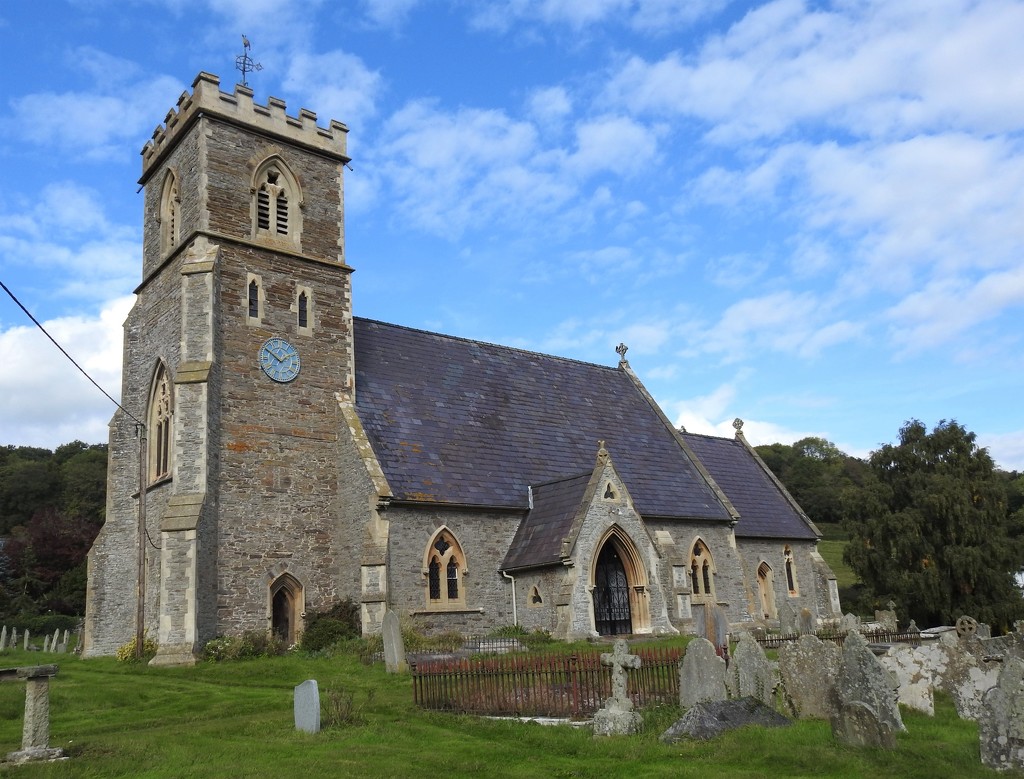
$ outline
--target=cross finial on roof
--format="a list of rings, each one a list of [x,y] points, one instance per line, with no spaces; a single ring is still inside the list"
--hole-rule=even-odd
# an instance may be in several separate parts
[[[621,343],[616,347],[616,351],[620,357],[620,365],[628,365],[627,361],[625,356],[629,348],[623,343]]]
[[[744,423],[742,419],[737,417],[734,420],[732,424],[736,432],[737,438],[743,438],[744,436],[742,428],[743,428]]]

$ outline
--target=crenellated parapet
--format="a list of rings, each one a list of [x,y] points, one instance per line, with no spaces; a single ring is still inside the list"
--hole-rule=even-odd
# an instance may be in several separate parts
[[[205,115],[258,131],[270,137],[296,144],[347,162],[346,149],[347,125],[332,119],[326,129],[318,125],[316,113],[303,108],[299,110],[297,117],[288,116],[284,100],[269,97],[266,106],[253,102],[253,90],[244,85],[236,85],[233,94],[221,91],[219,78],[212,74],[200,71],[193,83],[193,91],[181,93],[176,106],[169,111],[162,125],[155,129],[151,140],[146,143],[141,152],[143,165],[140,183],[144,183],[164,155],[196,120]]]

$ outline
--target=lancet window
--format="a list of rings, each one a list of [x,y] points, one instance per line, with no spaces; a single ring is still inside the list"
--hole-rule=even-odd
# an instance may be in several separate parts
[[[152,483],[170,476],[171,467],[173,402],[172,386],[165,366],[161,361],[154,376],[149,399],[148,428],[148,448],[149,482]]]
[[[431,539],[426,553],[427,597],[427,608],[437,610],[463,608],[465,604],[465,594],[463,577],[466,571],[465,558],[460,545],[451,532],[443,529]]]

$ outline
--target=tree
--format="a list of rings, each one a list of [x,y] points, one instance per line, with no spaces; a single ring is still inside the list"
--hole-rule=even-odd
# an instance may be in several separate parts
[[[1003,631],[1024,614],[1024,600],[1012,576],[1022,565],[1021,543],[1011,533],[1005,479],[998,476],[987,450],[978,447],[973,434],[954,421],[941,421],[930,433],[919,420],[910,420],[900,429],[898,444],[884,446],[869,457],[870,474],[861,488],[845,493],[843,504],[844,523],[851,535],[844,557],[879,601],[895,600],[898,612],[925,626],[951,623],[966,613]]]

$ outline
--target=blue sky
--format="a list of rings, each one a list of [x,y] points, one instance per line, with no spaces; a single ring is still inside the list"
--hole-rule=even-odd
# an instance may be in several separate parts
[[[957,419],[1008,469],[1024,470],[1024,2],[933,0],[744,3],[725,0],[370,0],[339,2],[267,0],[14,0],[0,8],[0,277],[104,388],[120,393],[121,324],[141,274],[140,148],[200,70],[217,74],[230,92],[244,32],[262,69],[248,78],[259,102],[282,97],[293,115],[302,107],[348,124],[352,171],[346,173],[347,245],[357,315],[615,366],[615,345],[626,342],[630,363],[669,416],[691,431],[731,435],[735,416],[755,444],[819,435],[858,457],[892,440],[905,420]],[[0,444],[57,445],[71,440],[104,441],[112,408],[4,296],[0,300]]]

